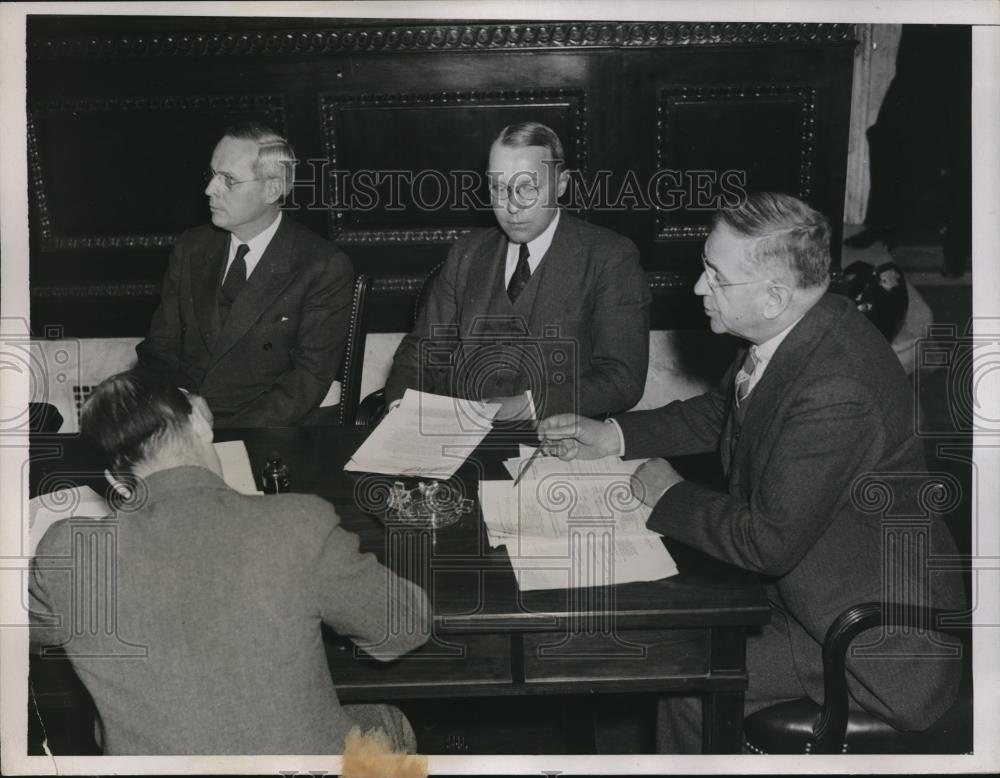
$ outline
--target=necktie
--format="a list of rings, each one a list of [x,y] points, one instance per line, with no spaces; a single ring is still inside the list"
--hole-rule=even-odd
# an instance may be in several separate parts
[[[742,366],[735,379],[735,395],[737,407],[739,407],[746,399],[750,391],[750,385],[751,379],[760,361],[756,346],[751,346]]]
[[[507,293],[511,303],[515,302],[529,281],[531,276],[531,271],[528,261],[529,255],[529,251],[526,243],[520,244],[518,261],[515,269],[507,288]]]
[[[223,320],[228,316],[229,309],[233,304],[246,283],[246,264],[245,257],[249,250],[249,246],[245,244],[240,244],[237,249],[235,257],[229,268],[221,288],[221,298],[220,303]]]

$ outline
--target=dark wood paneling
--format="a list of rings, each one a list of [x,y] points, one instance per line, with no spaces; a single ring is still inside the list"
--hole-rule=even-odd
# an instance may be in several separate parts
[[[372,310],[411,300],[420,278],[439,262],[456,236],[493,218],[479,207],[413,208],[408,187],[401,192],[400,207],[344,208],[325,188],[334,169],[427,170],[425,194],[454,171],[484,169],[489,139],[505,122],[538,117],[561,133],[570,164],[579,170],[566,205],[582,207],[584,217],[619,231],[636,241],[654,290],[654,328],[704,327],[702,310],[692,292],[709,211],[696,201],[695,171],[709,170],[716,183],[703,186],[703,198],[716,205],[723,170],[745,171],[747,187],[775,187],[795,192],[832,217],[839,245],[854,40],[852,25],[593,22],[481,22],[104,16],[29,18],[27,34],[32,315],[35,332],[56,324],[69,336],[137,336],[147,328],[172,241],[180,230],[208,220],[202,176],[221,126],[239,118],[261,117],[287,132],[303,164],[291,209],[295,218],[344,244],[357,269],[373,277]],[[686,195],[684,203],[641,201],[653,179]],[[606,185],[606,203],[593,199],[597,184]],[[664,168],[677,175],[655,177]]]

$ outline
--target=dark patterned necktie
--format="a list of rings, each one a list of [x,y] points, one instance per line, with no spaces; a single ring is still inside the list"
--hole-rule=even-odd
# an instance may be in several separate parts
[[[519,255],[516,267],[507,288],[507,293],[511,303],[515,302],[524,289],[531,277],[531,271],[528,261],[529,255],[529,251],[526,243],[521,243],[519,249]]]
[[[756,346],[752,346],[749,350],[742,366],[735,379],[735,396],[737,408],[746,400],[750,390],[750,385],[751,379],[760,361],[757,352]]]
[[[229,268],[221,288],[221,296],[220,305],[223,321],[228,314],[231,307],[246,284],[247,268],[245,258],[249,250],[249,246],[245,244],[239,244],[235,257]]]

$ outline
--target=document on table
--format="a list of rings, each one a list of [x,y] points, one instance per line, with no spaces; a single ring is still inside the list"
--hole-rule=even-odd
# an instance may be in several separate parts
[[[651,509],[633,497],[626,474],[570,475],[560,473],[538,479],[523,480],[515,487],[508,481],[481,481],[479,491],[480,503],[490,545],[506,547],[520,589],[575,588],[661,579],[677,573],[677,568],[658,535],[645,526]]]
[[[408,389],[399,405],[389,411],[372,433],[352,456],[344,470],[443,479],[451,477],[492,428],[492,422],[501,406],[497,404],[466,400],[424,393]]]
[[[612,541],[599,535],[571,533],[566,539],[522,543],[516,556],[508,550],[518,587],[522,591],[545,589],[561,589],[606,586],[632,582],[657,580],[675,575],[678,571],[674,562],[659,536],[654,533],[644,537],[616,538]]]
[[[222,466],[222,474],[224,482],[237,492],[248,495],[263,494],[256,487],[251,465],[245,445],[242,441],[236,440],[235,441],[217,442],[213,444]]]
[[[49,527],[57,520],[74,517],[102,518],[111,515],[112,511],[103,498],[88,486],[61,489],[33,498],[28,503],[29,517],[29,554],[33,557],[40,541]]]
[[[523,476],[524,479],[537,479],[552,475],[595,475],[616,474],[631,475],[648,459],[625,460],[613,455],[591,460],[579,459],[564,461],[557,457],[542,455],[534,460],[528,467]],[[522,469],[536,449],[522,444],[519,448],[519,457],[503,461],[504,466],[515,480]]]

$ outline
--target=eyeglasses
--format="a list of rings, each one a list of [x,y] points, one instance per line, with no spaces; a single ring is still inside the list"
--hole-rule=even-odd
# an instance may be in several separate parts
[[[217,178],[221,178],[224,186],[227,190],[231,190],[236,186],[250,182],[267,180],[267,178],[254,178],[243,180],[234,179],[229,173],[218,172],[210,168],[204,172],[204,178],[206,185],[210,183]]]
[[[528,207],[537,202],[540,192],[540,188],[533,183],[526,181],[521,183],[512,183],[507,185],[499,184],[494,184],[491,188],[491,195],[496,201],[513,200],[516,205],[522,207]]]
[[[704,274],[709,287],[714,291],[726,287],[747,285],[764,281],[769,281],[772,279],[756,279],[747,281],[733,282],[719,282],[717,272],[708,262],[708,256],[702,251],[702,259],[704,270]]]

